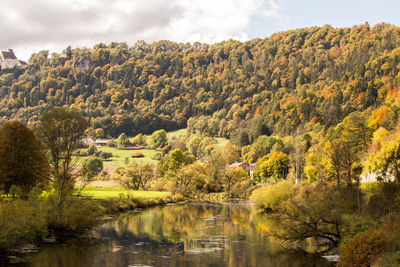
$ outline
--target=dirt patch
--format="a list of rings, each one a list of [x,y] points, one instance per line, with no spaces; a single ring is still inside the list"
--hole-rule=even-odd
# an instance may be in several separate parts
[[[103,171],[108,174],[109,174],[109,175],[114,173],[118,167],[114,166],[104,166]]]

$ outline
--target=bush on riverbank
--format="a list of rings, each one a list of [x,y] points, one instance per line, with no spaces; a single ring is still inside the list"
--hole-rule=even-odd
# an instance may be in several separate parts
[[[98,222],[97,218],[104,211],[96,202],[70,197],[64,203],[61,215],[56,213],[56,196],[52,192],[48,193],[39,188],[34,188],[30,193],[28,199],[18,199],[16,198],[0,201],[0,250],[8,250],[13,249],[28,243],[39,241],[49,235],[62,236],[71,236],[82,233],[96,225]]]
[[[58,215],[54,212],[56,209],[55,205],[56,203],[53,197],[49,197],[46,201],[49,207],[47,221],[47,226],[50,232],[56,235],[69,236],[83,233],[91,228],[97,224],[98,222],[97,218],[103,213],[102,207],[97,203],[93,201],[76,198],[71,197],[66,200],[62,209],[62,213]]]
[[[377,267],[384,266],[398,266],[400,259],[400,214],[396,214],[384,218],[382,222],[361,233],[354,236],[340,247],[340,253],[341,257],[338,266],[373,266]]]
[[[280,205],[284,203],[284,201],[288,200],[294,196],[296,187],[291,183],[287,181],[283,181],[273,185],[269,185],[261,187],[253,191],[251,198],[255,203],[257,207],[263,209],[267,211],[273,211],[278,209]]]
[[[274,235],[285,241],[290,248],[301,249],[305,240],[310,238],[326,247],[326,245],[335,250],[339,247],[341,259],[339,266],[397,266],[400,261],[400,189],[399,183],[383,183],[376,186],[360,189],[357,185],[337,187],[334,183],[306,183],[295,185],[286,182],[260,187],[253,192],[252,198],[258,206],[268,212],[268,219],[274,223],[274,227],[270,230],[270,234]]]
[[[369,230],[355,237],[345,244],[340,250],[340,260],[338,266],[351,266],[366,267],[370,266],[377,258],[381,254],[388,249],[392,242],[386,235],[384,232],[377,230]]]
[[[30,193],[28,199],[19,199],[20,195],[14,194],[13,198],[0,198],[0,250],[11,250],[28,243],[39,241],[47,236],[68,237],[81,234],[85,232],[101,222],[98,218],[105,213],[112,213],[130,210],[137,208],[144,208],[183,201],[184,197],[180,194],[171,195],[167,192],[147,191],[138,191],[126,190],[115,187],[90,188],[83,192],[86,196],[82,198],[78,198],[71,195],[66,198],[63,204],[61,215],[56,213],[57,207],[57,196],[53,190],[45,191],[40,187],[35,187]],[[16,192],[21,190],[13,190]]]
[[[334,185],[327,183],[321,183],[293,185],[289,182],[281,182],[263,187],[258,189],[253,192],[252,199],[256,202],[257,206],[270,213],[269,216],[272,221],[276,222],[276,228],[271,230],[272,234],[283,240],[294,249],[301,249],[304,242],[309,238],[313,238],[319,243],[333,247],[337,247],[342,237],[345,222],[344,215],[356,212],[357,208],[357,203],[354,192],[351,188],[345,188],[337,189]]]
[[[129,194],[120,194],[119,198],[113,198],[103,199],[99,202],[102,208],[104,213],[112,213],[125,211],[130,210],[137,208],[146,208],[169,203],[174,203],[179,202],[184,200],[183,195],[177,194],[171,196],[155,198],[147,198],[149,199],[141,198],[135,198]]]
[[[17,247],[21,245],[39,240],[45,237],[48,232],[46,220],[46,215],[43,208],[39,208],[31,202],[16,199],[5,203],[0,203],[0,250],[5,250]]]

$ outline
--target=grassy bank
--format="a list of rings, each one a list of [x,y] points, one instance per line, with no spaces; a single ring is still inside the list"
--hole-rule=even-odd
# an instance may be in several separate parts
[[[82,234],[100,222],[99,218],[106,214],[124,211],[137,208],[145,208],[183,200],[179,197],[173,196],[168,192],[126,190],[118,186],[97,186],[86,188],[83,192],[83,197],[70,197],[66,200],[63,208],[62,215],[56,215],[56,195],[51,192],[45,192],[32,195],[27,199],[22,199],[2,198],[0,204],[0,251],[18,250],[18,248],[26,244],[39,242],[45,238],[51,236],[73,236]]]
[[[120,212],[137,208],[145,208],[183,200],[181,197],[173,196],[168,192],[152,191],[127,190],[119,186],[98,186],[94,187],[88,187],[83,191],[83,195],[100,204],[103,214],[110,213]]]
[[[119,186],[89,186],[83,190],[83,195],[91,198],[95,200],[105,200],[113,198],[120,198],[127,197],[139,200],[164,199],[169,197],[172,195],[168,192],[153,191],[131,190],[127,190]]]

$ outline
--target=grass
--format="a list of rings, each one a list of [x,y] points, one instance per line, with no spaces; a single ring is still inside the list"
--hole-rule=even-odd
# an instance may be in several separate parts
[[[90,196],[94,199],[99,200],[114,198],[119,198],[121,194],[126,197],[129,193],[129,196],[135,199],[161,199],[170,196],[170,192],[152,191],[131,190],[127,190],[118,186],[97,186],[95,187],[88,187],[83,190],[84,195]]]
[[[174,140],[172,139],[177,139],[182,136],[186,135],[187,131],[187,129],[186,128],[182,129],[173,131],[167,132],[167,137],[169,141]]]
[[[225,145],[229,143],[229,139],[224,138],[220,137],[216,137],[215,139],[216,143],[215,146],[216,148],[225,146]]]
[[[125,160],[127,157],[130,165],[134,160],[138,165],[150,164],[157,165],[158,161],[151,158],[159,151],[149,149],[133,150],[123,150],[111,147],[97,147],[98,151],[110,152],[114,155],[106,161],[103,161],[104,166],[109,166],[120,167],[125,166]],[[131,158],[132,152],[140,152],[145,156],[142,158]],[[81,165],[86,158],[87,157],[78,157],[77,165]]]
[[[167,138],[169,142],[176,139],[179,139],[179,137],[184,136],[186,135],[187,131],[187,130],[185,127],[184,129],[176,130],[167,132]],[[151,134],[146,134],[148,135],[144,135],[146,141],[150,140],[151,136]]]
[[[114,156],[106,161],[102,161],[105,167],[121,167],[126,165],[125,159],[128,158],[128,164],[130,164],[134,161],[139,165],[150,164],[157,165],[158,161],[151,158],[159,152],[151,149],[129,150],[123,150],[111,147],[97,147],[98,151],[111,152]],[[187,134],[187,128],[183,129],[167,132],[167,136],[169,141],[176,139]],[[219,137],[215,138],[215,142],[217,142],[213,145],[217,148],[225,146],[229,141],[228,139]],[[140,152],[145,156],[142,158],[131,158],[132,152]],[[87,157],[76,157],[77,161],[76,165],[81,165],[86,158]],[[147,140],[151,135],[146,135]]]

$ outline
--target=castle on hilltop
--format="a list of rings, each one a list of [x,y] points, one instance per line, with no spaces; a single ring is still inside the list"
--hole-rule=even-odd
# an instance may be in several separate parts
[[[7,50],[9,51],[1,51],[0,54],[0,70],[11,69],[15,68],[16,67],[20,67],[25,64],[25,62],[18,60],[18,59],[15,55],[12,49]]]

